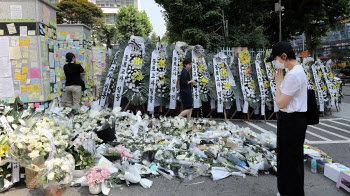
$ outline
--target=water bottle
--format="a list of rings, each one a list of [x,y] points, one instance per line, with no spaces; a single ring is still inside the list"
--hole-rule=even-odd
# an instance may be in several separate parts
[[[317,171],[317,162],[315,158],[313,157],[312,161],[311,162],[311,171],[312,173],[316,173]]]

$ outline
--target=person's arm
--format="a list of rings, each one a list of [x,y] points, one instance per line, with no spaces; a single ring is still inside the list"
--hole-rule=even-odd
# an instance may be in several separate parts
[[[298,89],[298,82],[294,76],[292,75],[290,75],[287,79],[284,84],[284,89],[288,89],[282,93],[280,87],[284,79],[283,75],[283,71],[282,69],[278,69],[275,77],[276,85],[276,89],[275,100],[277,105],[279,109],[283,109],[288,106],[293,96]]]
[[[81,64],[81,62],[79,62],[80,68],[79,67],[80,71],[79,69],[80,73],[85,73],[85,71]]]

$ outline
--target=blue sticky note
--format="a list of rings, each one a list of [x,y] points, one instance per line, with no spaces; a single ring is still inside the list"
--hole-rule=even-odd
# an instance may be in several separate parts
[[[54,84],[54,88],[57,89],[58,89],[58,88],[57,84]]]
[[[76,50],[80,50],[80,47],[77,47]]]
[[[44,105],[45,110],[47,107],[48,109],[48,105],[47,101]]]
[[[158,170],[158,166],[154,165],[151,166],[151,171],[157,172],[156,171]]]
[[[39,78],[32,78],[31,81],[32,84],[39,84]]]
[[[9,103],[9,98],[5,98],[4,102],[5,101],[7,103]]]
[[[45,72],[45,68],[44,65],[41,69],[42,72]]]
[[[28,98],[26,97],[22,97],[22,102],[28,102]]]
[[[81,61],[85,60],[84,59],[83,55],[79,55],[79,60]]]

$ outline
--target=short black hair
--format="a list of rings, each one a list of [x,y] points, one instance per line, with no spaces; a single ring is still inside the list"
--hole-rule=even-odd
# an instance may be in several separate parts
[[[191,64],[192,62],[193,61],[189,58],[185,58],[183,61],[183,66],[184,68],[187,64]]]
[[[75,56],[74,54],[69,52],[69,53],[66,54],[66,62],[70,63]]]

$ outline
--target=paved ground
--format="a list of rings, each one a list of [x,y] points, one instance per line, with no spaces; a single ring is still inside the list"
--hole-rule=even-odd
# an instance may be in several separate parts
[[[192,195],[205,196],[210,195],[265,196],[275,196],[277,191],[276,184],[276,176],[272,174],[260,174],[259,177],[254,177],[248,176],[244,180],[243,178],[229,177],[223,180],[215,181],[208,177],[203,177],[197,178],[190,182],[181,182],[177,180],[170,181],[164,178],[152,178],[153,186],[149,189],[145,189],[137,184],[132,185],[128,187],[123,184],[122,188],[113,189],[109,195],[131,195],[135,196],[142,195],[179,195]],[[344,87],[343,93],[349,96],[345,96],[339,112],[333,107],[332,114],[326,113],[325,117],[321,117],[320,124],[313,126],[309,126],[307,130],[306,141],[313,146],[318,148],[325,152],[332,157],[334,161],[345,165],[350,166],[350,93],[350,87]],[[320,173],[314,174],[310,172],[310,162],[305,162],[305,191],[307,196],[343,196],[350,195],[343,189],[337,189],[334,182],[325,177]],[[272,131],[276,133],[276,121],[254,121],[248,122],[240,120],[231,121],[241,126],[247,126],[259,133],[267,131]],[[26,189],[23,181],[7,192],[2,194],[6,196],[22,196],[26,195],[37,196],[44,195],[44,191],[40,189],[30,190]],[[79,187],[77,188],[68,188],[64,195],[70,196],[83,195],[89,195],[88,187]]]

